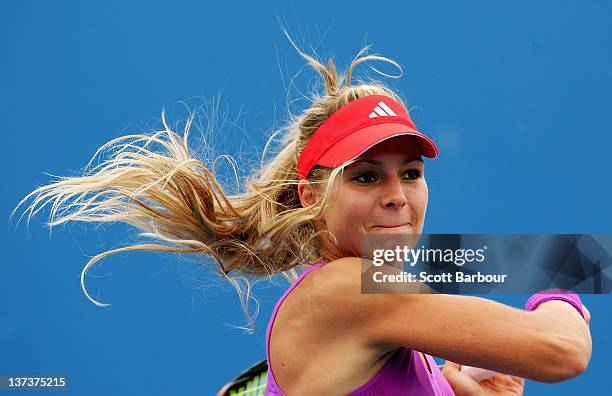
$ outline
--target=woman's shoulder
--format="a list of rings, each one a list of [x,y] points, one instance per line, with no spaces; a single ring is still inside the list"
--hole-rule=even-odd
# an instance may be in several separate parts
[[[347,298],[354,299],[360,292],[360,284],[359,273],[360,269],[359,258],[347,257],[316,265],[318,268],[312,270],[305,274],[298,283],[293,285],[291,292],[287,295],[281,307],[277,320],[281,322],[281,326],[290,325],[293,330],[293,336],[297,336],[301,330],[310,337],[316,334],[319,338],[329,340],[333,338],[334,334],[327,333],[337,331],[337,327],[334,323],[333,317],[338,314],[333,312],[344,304],[340,303]]]
[[[316,279],[317,284],[321,287],[316,291],[324,292],[328,292],[335,289],[337,290],[340,283],[343,286],[349,286],[352,284],[359,284],[362,267],[361,259],[357,257],[343,257],[324,264],[317,272],[319,276],[314,276],[310,279]]]
[[[273,358],[274,376],[282,389],[300,389],[301,385],[325,378],[332,382],[354,382],[356,386],[370,378],[385,362],[381,359],[389,351],[375,349],[361,342],[358,332],[352,331],[350,324],[345,323],[341,326],[331,317],[337,305],[333,300],[338,298],[333,289],[334,283],[342,282],[359,268],[357,258],[357,264],[352,260],[340,259],[328,263],[315,270],[309,271],[293,289],[283,303],[275,322],[270,346]],[[344,362],[342,356],[352,356],[350,360]]]
[[[290,307],[297,308],[296,312],[301,313],[302,318],[306,314],[323,307],[322,302],[329,301],[335,297],[338,291],[359,285],[359,258],[348,257],[338,259],[325,263],[318,263],[313,265],[316,268],[308,267],[304,270],[309,272],[300,276],[299,283],[293,285],[292,290],[286,298],[283,304],[288,312]],[[320,311],[327,312],[325,309]]]
[[[360,258],[346,257],[329,262],[317,269],[310,271],[294,288],[284,303],[285,323],[291,322],[294,329],[303,329],[309,337],[316,335],[319,338],[326,340],[342,339],[334,342],[357,343],[367,344],[367,340],[359,339],[363,336],[357,331],[343,332],[342,329],[358,330],[353,325],[363,321],[365,312],[358,312],[362,306],[359,302],[361,293],[361,267]]]
[[[329,309],[333,308],[333,304],[330,306],[333,301],[340,301],[346,297],[353,298],[361,293],[361,282],[362,268],[361,259],[357,257],[345,257],[331,261],[310,275],[310,281],[306,284],[310,286],[307,294],[310,301],[328,305],[327,313],[333,314]]]

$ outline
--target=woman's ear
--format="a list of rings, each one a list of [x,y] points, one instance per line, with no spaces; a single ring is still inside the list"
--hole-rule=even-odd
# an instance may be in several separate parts
[[[298,188],[298,192],[299,198],[303,208],[313,205],[316,201],[316,193],[312,184],[306,179],[299,180]]]
[[[304,208],[315,204],[317,199],[317,192],[314,184],[307,180],[303,179],[299,181],[298,188],[298,193],[301,203]],[[315,219],[319,225],[318,221],[322,222],[322,228],[325,228],[326,226],[325,220],[323,214],[319,214]]]

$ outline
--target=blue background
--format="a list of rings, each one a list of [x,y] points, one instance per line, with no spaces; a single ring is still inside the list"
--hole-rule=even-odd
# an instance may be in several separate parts
[[[377,62],[358,65],[355,77],[374,76],[401,90],[417,125],[439,143],[441,158],[426,163],[430,197],[425,233],[610,233],[612,221],[610,208],[612,51],[611,32],[612,3],[605,1],[531,1],[289,2],[90,2],[0,1],[0,106],[3,153],[2,209],[7,223],[2,229],[3,260],[0,269],[0,374],[57,374],[70,376],[72,394],[103,395],[212,395],[227,380],[264,356],[265,327],[273,305],[286,286],[283,280],[258,284],[255,291],[261,303],[256,333],[249,336],[234,328],[245,323],[238,298],[231,285],[224,285],[191,258],[140,252],[111,256],[92,270],[86,286],[93,296],[114,305],[104,310],[87,301],[80,288],[80,271],[91,255],[129,243],[136,232],[119,224],[98,228],[77,224],[48,231],[44,226],[48,210],[33,220],[28,228],[7,216],[21,198],[54,175],[76,175],[102,143],[120,135],[159,128],[162,107],[173,122],[184,120],[189,110],[217,108],[218,118],[213,133],[216,152],[236,154],[243,171],[262,149],[272,127],[287,119],[287,100],[295,114],[305,107],[309,88],[320,87],[320,78],[293,49],[281,32],[279,19],[302,49],[325,58],[333,55],[343,71],[365,43],[373,45],[369,52],[391,57],[405,67],[402,79],[388,79],[373,72],[368,64],[390,74],[398,74],[393,65]],[[527,382],[526,394],[549,395],[595,394],[605,391],[610,369],[612,319],[609,296],[582,296],[592,313],[593,354],[588,371],[573,380],[552,385]],[[524,296],[509,296],[499,300],[520,307]],[[200,125],[205,130],[209,120],[201,114]]]

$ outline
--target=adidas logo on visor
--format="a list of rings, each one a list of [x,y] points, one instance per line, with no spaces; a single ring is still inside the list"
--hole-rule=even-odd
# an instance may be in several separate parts
[[[397,117],[397,114],[386,104],[382,101],[374,108],[372,113],[370,113],[369,118],[384,117],[392,116]]]

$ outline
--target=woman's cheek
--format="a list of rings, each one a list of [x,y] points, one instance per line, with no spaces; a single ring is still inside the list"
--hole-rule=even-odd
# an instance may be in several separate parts
[[[348,210],[346,211],[346,215],[345,220],[346,218],[347,223],[352,223],[356,227],[363,224],[364,225],[366,224],[371,211],[370,211],[368,206],[366,206],[359,202],[354,202],[348,206]]]

